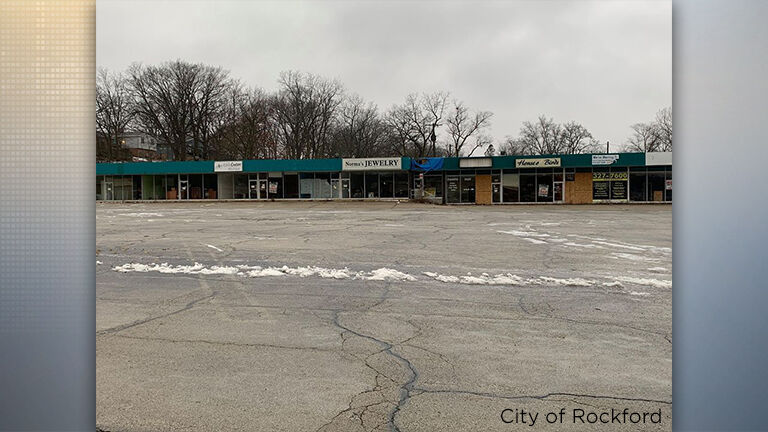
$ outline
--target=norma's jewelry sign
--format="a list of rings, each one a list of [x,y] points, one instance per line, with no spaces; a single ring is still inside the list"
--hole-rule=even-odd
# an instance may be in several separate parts
[[[529,159],[516,159],[515,164],[515,168],[527,168],[550,167],[561,167],[561,158],[531,158]]]
[[[402,160],[399,156],[395,158],[348,158],[342,159],[342,171],[356,171],[379,170],[402,170]]]

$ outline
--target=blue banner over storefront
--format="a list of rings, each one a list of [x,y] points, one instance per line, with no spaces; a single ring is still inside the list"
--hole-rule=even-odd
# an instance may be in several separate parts
[[[416,171],[421,171],[426,172],[443,169],[444,158],[438,157],[432,157],[430,158],[415,158],[411,159],[411,170]]]

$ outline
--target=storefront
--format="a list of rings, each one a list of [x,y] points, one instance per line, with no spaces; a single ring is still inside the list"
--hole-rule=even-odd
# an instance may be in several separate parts
[[[412,159],[405,157],[346,159],[155,162],[97,164],[96,199],[108,201],[161,200],[274,200],[293,199],[316,200],[345,199],[370,200],[394,200],[415,199],[444,204],[576,204],[599,203],[663,203],[672,201],[672,153],[617,153],[601,154]]]

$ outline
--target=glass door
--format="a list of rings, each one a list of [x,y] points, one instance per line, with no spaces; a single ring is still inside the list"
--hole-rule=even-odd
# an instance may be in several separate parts
[[[103,194],[105,200],[112,200],[114,199],[113,188],[113,183],[111,182],[104,182],[104,190]]]
[[[500,203],[501,201],[502,189],[501,178],[501,174],[492,174],[492,203]]]
[[[267,199],[268,195],[267,184],[267,180],[265,179],[261,179],[263,180],[258,180],[259,190],[258,195],[258,199]]]
[[[180,180],[179,183],[179,195],[178,199],[188,199],[188,189],[189,191],[188,185],[188,181],[186,180]]]
[[[251,199],[258,199],[259,197],[259,180],[254,179],[250,179],[252,180],[249,180],[249,193],[248,198]]]
[[[341,197],[340,192],[339,178],[333,178],[332,176],[331,181],[331,198],[336,199],[334,198],[339,198]]]
[[[341,179],[341,198],[349,198],[350,196],[350,180],[347,178],[343,178],[345,179]]]
[[[562,202],[563,200],[563,182],[559,181],[557,181],[553,183],[554,202]]]

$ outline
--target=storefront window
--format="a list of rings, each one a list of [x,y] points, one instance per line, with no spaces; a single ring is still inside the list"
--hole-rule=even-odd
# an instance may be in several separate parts
[[[519,188],[520,178],[519,174],[509,174],[505,173],[502,177],[503,182],[502,187],[503,202],[519,202]]]
[[[143,175],[139,176],[141,187],[141,195],[143,200],[154,200],[154,193],[155,191],[153,183],[154,178],[150,175]]]
[[[630,171],[629,178],[629,189],[630,187],[629,195],[630,201],[646,201],[646,173],[644,167],[642,172],[634,169]]]
[[[233,195],[234,199],[247,199],[249,195],[248,187],[248,180],[249,182],[248,174],[234,174],[234,188]]]
[[[331,179],[331,173],[315,173],[315,179],[312,198],[331,198],[332,194]]]
[[[165,175],[165,189],[166,199],[170,200],[174,200],[178,199],[178,175]]]
[[[217,199],[218,191],[218,179],[217,175],[213,174],[206,174],[203,179],[204,191],[203,199]]]
[[[396,198],[409,198],[408,183],[408,172],[398,172],[394,174],[395,189],[394,193]]]
[[[351,198],[365,198],[365,192],[364,175],[361,173],[352,173],[350,176],[350,180]]]
[[[103,191],[104,177],[102,176],[97,176],[96,179],[96,200],[104,200],[103,195],[104,197]]]
[[[314,181],[314,173],[299,173],[300,189],[300,198],[307,199],[312,198],[313,194],[312,186]]]
[[[531,174],[520,174],[520,202],[535,202],[537,193],[536,186],[536,176]]]
[[[460,190],[459,183],[460,185],[460,180],[459,176],[446,176],[446,187],[447,193],[446,198],[448,203],[461,203],[460,194]]]
[[[536,194],[536,200],[539,202],[553,202],[553,185],[552,176],[551,172],[546,174],[538,174],[536,178],[537,179]]]
[[[286,174],[283,176],[284,198],[299,198],[299,178],[298,174]]]
[[[380,198],[394,198],[394,173],[379,173],[380,187]]]
[[[371,174],[365,174],[365,188],[366,198],[379,198],[379,177],[377,173],[373,173]]]
[[[628,196],[627,193],[627,189],[628,173],[626,168],[612,168],[610,174],[610,200],[626,200]]]
[[[270,198],[283,198],[283,177],[269,177],[268,182],[268,193]]]
[[[424,198],[442,198],[443,194],[443,184],[441,175],[424,175]],[[457,189],[458,192],[458,186]]]
[[[666,170],[666,179],[665,183],[666,197],[666,201],[671,202],[672,200],[672,169],[673,168],[669,167]]]
[[[649,168],[648,175],[648,181],[647,194],[649,201],[658,202],[664,202],[665,186],[665,173],[663,168],[659,169]]]

